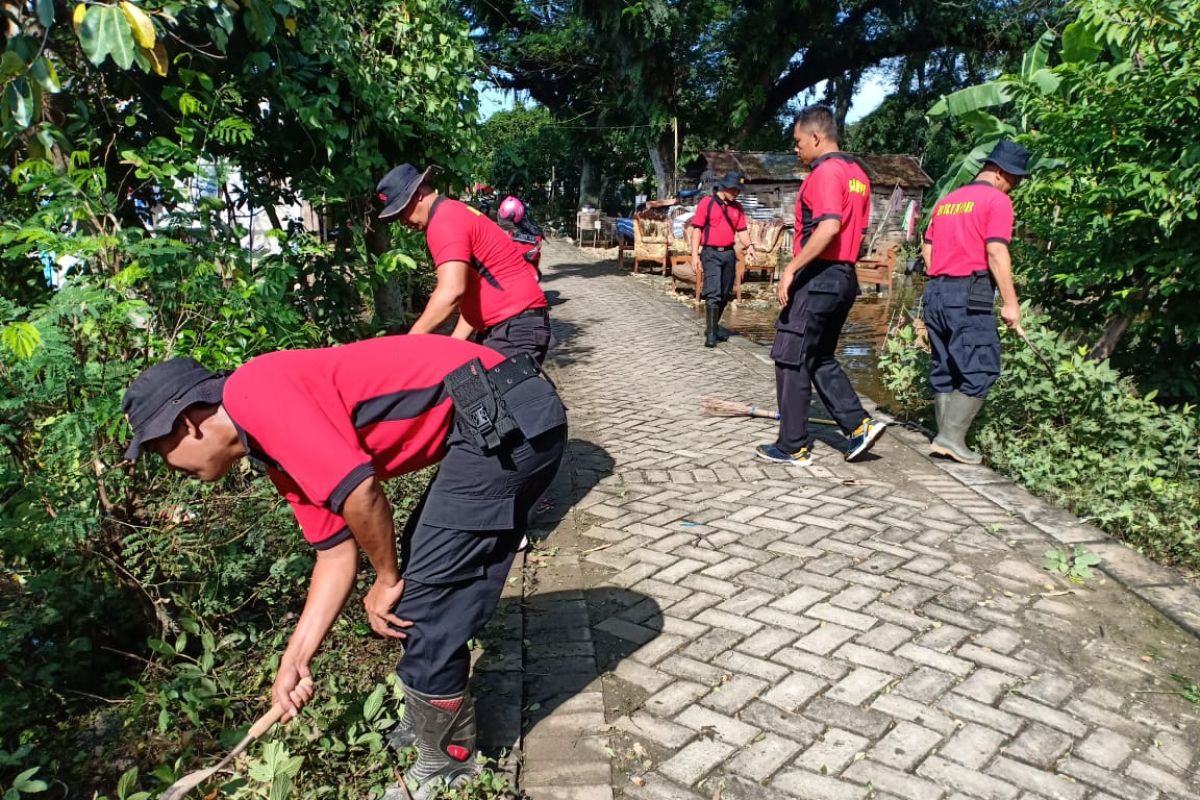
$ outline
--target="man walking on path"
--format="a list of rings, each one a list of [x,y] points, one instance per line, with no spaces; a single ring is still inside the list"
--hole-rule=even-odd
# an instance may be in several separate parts
[[[404,640],[404,655],[397,668],[406,696],[406,714],[394,737],[400,745],[415,744],[420,755],[406,775],[420,785],[414,797],[427,799],[437,783],[460,784],[474,776],[475,716],[468,685],[470,654],[466,645],[494,612],[533,504],[553,480],[566,443],[566,415],[555,390],[528,353],[508,358],[479,345],[442,336],[389,336],[326,349],[275,352],[259,356],[228,375],[211,372],[190,358],[177,358],[149,367],[129,388],[122,405],[135,435],[125,457],[135,459],[146,450],[158,453],[172,468],[199,480],[218,481],[245,455],[265,465],[268,477],[292,507],[303,534],[317,551],[306,603],[282,657],[272,692],[290,720],[311,697],[310,663],[355,585],[361,548],[375,569],[376,579],[364,600],[369,625],[380,635]],[[441,467],[401,537],[402,558],[398,563],[392,511],[379,482],[441,462]]]
[[[782,307],[771,352],[776,368],[777,401],[780,409],[780,430],[776,443],[760,445],[755,452],[764,460],[807,467],[812,462],[808,418],[814,384],[824,404],[850,441],[844,458],[852,461],[868,451],[884,430],[884,425],[868,416],[835,355],[839,335],[859,290],[854,266],[869,219],[871,186],[864,170],[854,158],[839,151],[838,129],[831,110],[820,105],[806,108],[794,120],[795,151],[802,162],[812,169],[799,190],[796,203],[794,237],[798,250],[781,275],[777,295]]]
[[[735,244],[739,239],[749,253],[754,249],[749,237],[744,209],[736,199],[740,193],[741,175],[732,171],[727,173],[715,187],[713,193],[700,201],[690,223],[697,230],[693,232],[691,248],[694,268],[698,274],[703,274],[703,295],[706,305],[705,347],[713,348],[720,341],[726,341],[730,337],[719,330],[719,322],[726,306],[732,298],[737,262]]]
[[[523,251],[498,224],[466,204],[439,194],[427,182],[431,168],[420,171],[408,163],[392,169],[377,185],[381,222],[397,220],[407,227],[423,232],[437,271],[437,285],[420,317],[408,331],[412,334],[433,333],[457,311],[461,315],[452,335],[460,339],[471,338],[505,355],[527,352],[541,364],[552,344],[547,301],[539,285],[536,269],[523,258]]]
[[[935,206],[924,239],[924,259],[928,267],[928,280],[921,305],[931,347],[930,384],[934,393],[937,434],[931,445],[932,452],[967,464],[981,464],[983,456],[967,447],[966,435],[1000,372],[1000,343],[993,311],[997,286],[1002,300],[1001,318],[1011,328],[1019,327],[1020,306],[1013,282],[1009,249],[1013,226],[1013,209],[1009,194],[1027,173],[1029,153],[1022,147],[1005,139],[996,145],[974,181],[946,195]]]

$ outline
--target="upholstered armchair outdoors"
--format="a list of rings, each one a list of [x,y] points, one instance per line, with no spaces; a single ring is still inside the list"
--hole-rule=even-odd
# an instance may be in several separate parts
[[[734,295],[737,299],[741,300],[741,287],[745,271],[762,271],[766,273],[769,285],[773,285],[774,279],[781,259],[784,225],[782,221],[775,219],[764,221],[750,219],[748,223],[747,230],[750,240],[756,246],[753,255],[739,248],[738,263],[735,282]]]
[[[635,215],[634,220],[634,255],[633,272],[638,273],[641,261],[650,262],[665,270],[667,258],[670,222],[640,217]]]

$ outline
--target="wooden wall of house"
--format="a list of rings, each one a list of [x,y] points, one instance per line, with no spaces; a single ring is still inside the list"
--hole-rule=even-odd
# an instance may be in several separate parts
[[[919,212],[923,197],[923,189],[904,189],[904,200],[899,210],[892,214],[886,215],[887,210],[894,187],[878,187],[873,187],[871,202],[871,220],[866,237],[867,242],[875,241],[874,250],[886,249],[888,243],[904,243],[906,233],[904,225],[905,221],[904,213],[910,200],[915,201]],[[884,227],[880,230],[881,223]]]

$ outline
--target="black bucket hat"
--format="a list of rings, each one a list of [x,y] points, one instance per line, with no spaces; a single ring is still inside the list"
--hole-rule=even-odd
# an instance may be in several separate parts
[[[389,171],[379,182],[376,188],[378,201],[383,205],[379,214],[381,221],[396,217],[408,205],[419,186],[426,181],[434,167],[428,167],[422,172],[412,165],[405,163]]]
[[[191,358],[179,357],[152,366],[144,372],[131,384],[122,401],[122,407],[135,436],[125,452],[125,459],[137,460],[145,443],[171,433],[178,415],[190,406],[198,403],[213,404],[220,403],[227,374],[208,370]]]
[[[984,161],[993,164],[1013,176],[1023,177],[1028,175],[1028,162],[1031,155],[1027,149],[1007,139],[1001,139]]]
[[[718,188],[727,189],[736,188],[740,190],[743,179],[741,173],[734,171],[728,171],[717,184]]]

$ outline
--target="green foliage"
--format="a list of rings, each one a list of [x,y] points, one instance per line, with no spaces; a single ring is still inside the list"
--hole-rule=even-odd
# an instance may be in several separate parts
[[[38,794],[47,790],[48,784],[44,781],[33,778],[39,771],[39,767],[33,767],[18,774],[12,781],[10,786],[3,795],[3,800],[20,800],[22,794]]]
[[[978,55],[1000,53],[1029,41],[1035,16],[1053,18],[1059,0],[1038,2],[1036,16],[1003,4],[975,2],[955,6],[918,0],[895,4],[873,2],[859,4],[836,0],[786,0],[764,4],[742,4],[711,0],[643,0],[639,2],[550,4],[525,0],[499,5],[487,0],[459,0],[473,26],[480,31],[481,53],[498,87],[525,91],[563,125],[576,127],[576,151],[614,183],[651,174],[660,197],[670,190],[677,165],[683,174],[698,151],[734,147],[742,149],[788,148],[791,135],[780,122],[790,102],[823,83],[838,88],[830,100],[847,107],[854,87],[867,71],[902,56],[924,72],[923,59],[948,52],[974,68]],[[629,165],[622,146],[612,147],[618,130],[617,145],[636,145],[637,159]],[[674,122],[678,122],[680,163],[674,165]],[[881,152],[900,152],[891,146]]]
[[[1083,545],[1076,545],[1073,552],[1059,549],[1051,549],[1045,551],[1043,569],[1065,576],[1073,583],[1079,584],[1094,577],[1091,567],[1098,565],[1101,561],[1100,557],[1087,551]]]
[[[1054,367],[1051,373],[1021,340],[1003,330],[1003,370],[972,430],[974,441],[990,464],[1039,495],[1046,495],[1152,557],[1192,568],[1200,566],[1200,421],[1193,406],[1163,407],[1151,395],[1140,395],[1129,378],[1121,376],[1109,363],[1091,360],[1086,350],[1045,327],[1045,319],[1024,310],[1023,323],[1030,338]],[[903,403],[899,411],[921,419],[928,419],[927,352],[914,334],[902,330],[891,338],[879,365],[886,384]]]
[[[412,305],[422,286],[423,242],[406,234],[393,241],[370,226],[370,188],[386,167],[401,160],[438,162],[454,182],[464,177],[474,155],[476,58],[466,25],[439,0],[124,1],[79,4],[66,20],[63,6],[38,0],[6,7],[6,37],[0,63],[0,150],[8,167],[0,194],[0,685],[0,788],[25,796],[43,780],[69,786],[73,796],[144,800],[231,745],[218,731],[243,729],[264,710],[270,682],[314,560],[284,502],[248,468],[211,487],[187,485],[150,458],[133,465],[121,461],[129,431],[119,405],[134,374],[160,358],[186,353],[216,369],[230,369],[267,350],[331,345],[377,333],[370,320],[372,293],[390,281]],[[364,722],[362,706],[395,654],[376,650],[345,620],[314,669],[329,672],[308,724],[290,727],[281,742],[252,756],[224,793],[236,797],[364,797],[390,779],[379,736],[388,714]],[[57,291],[46,287],[37,261],[68,257],[76,264]],[[305,201],[323,230],[295,230],[276,215]],[[394,488],[396,509],[410,510],[422,478]],[[250,209],[273,219],[268,233],[244,227]]]
[[[929,371],[929,356],[927,351],[915,345],[916,333],[912,325],[905,325],[897,328],[887,337],[882,358],[887,367],[881,370],[880,376],[884,386],[902,407],[908,409],[919,407],[926,396],[925,379]]]
[[[1178,694],[1188,702],[1194,705],[1200,705],[1200,684],[1184,675],[1177,674],[1173,674],[1169,677],[1179,686]]]

